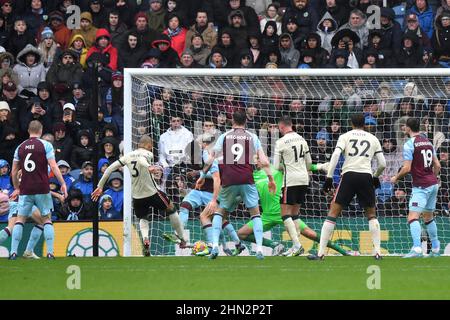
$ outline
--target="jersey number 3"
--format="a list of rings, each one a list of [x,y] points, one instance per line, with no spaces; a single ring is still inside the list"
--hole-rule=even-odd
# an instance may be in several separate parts
[[[132,165],[133,165],[132,172],[132,177],[136,178],[137,177],[139,176],[139,172],[136,167],[137,163],[137,161],[131,161]]]

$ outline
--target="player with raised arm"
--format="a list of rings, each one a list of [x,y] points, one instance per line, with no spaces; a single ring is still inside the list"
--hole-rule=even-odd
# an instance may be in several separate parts
[[[278,122],[280,133],[284,136],[276,141],[274,155],[274,165],[275,169],[283,171],[283,180],[281,202],[281,218],[287,231],[293,242],[293,247],[283,254],[285,256],[298,256],[304,251],[299,240],[299,235],[294,220],[298,219],[300,207],[304,204],[309,183],[309,177],[308,170],[312,163],[311,157],[308,145],[304,138],[294,131],[292,127],[292,121],[289,116],[283,116]]]
[[[437,196],[439,187],[437,176],[439,174],[441,166],[432,144],[426,136],[420,133],[420,123],[418,119],[414,118],[409,118],[406,123],[406,132],[410,138],[404,145],[403,154],[404,162],[402,168],[396,175],[391,178],[391,182],[395,184],[410,172],[412,176],[412,183],[413,187],[409,205],[408,223],[413,241],[413,246],[411,250],[404,258],[423,257],[421,245],[421,234],[422,230],[419,221],[421,214],[422,214],[432,245],[432,250],[429,256],[436,257],[440,255],[440,243],[438,239],[438,235],[436,223],[434,219],[433,213],[436,208]]]
[[[108,167],[91,196],[95,202],[102,194],[104,186],[112,172],[117,170],[122,167],[127,166],[131,173],[132,181],[133,209],[136,215],[139,219],[147,219],[150,207],[159,210],[163,210],[168,214],[170,222],[176,233],[179,240],[180,248],[184,248],[186,244],[183,235],[183,226],[174,205],[164,192],[160,191],[152,175],[158,168],[153,165],[153,154],[151,151],[153,147],[152,139],[148,135],[144,135],[139,139],[138,149],[123,156]],[[148,229],[146,230],[141,230],[142,234],[148,234]],[[141,228],[145,225],[140,224]]]
[[[316,260],[323,260],[328,241],[330,240],[335,227],[336,221],[344,208],[347,207],[356,194],[360,205],[365,211],[366,216],[369,222],[369,228],[372,238],[374,249],[374,256],[376,260],[381,259],[381,246],[380,248],[381,235],[380,226],[376,215],[375,204],[376,206],[375,188],[380,187],[379,177],[386,167],[386,163],[381,145],[379,141],[375,136],[364,130],[365,119],[363,114],[358,113],[351,116],[352,130],[340,136],[335,149],[331,158],[326,180],[322,189],[327,193],[331,191],[333,187],[333,174],[340,157],[342,153],[345,158],[342,169],[341,180],[336,192],[330,208],[329,213],[323,225],[321,232],[319,251],[317,255],[310,255],[307,259]],[[378,166],[376,171],[373,175],[371,161],[376,156]]]
[[[206,208],[215,214],[212,221],[213,229],[213,246],[211,252],[210,259],[215,259],[218,255],[218,251],[219,239],[222,228],[222,220],[227,218],[228,213],[234,211],[241,200],[242,200],[249,211],[253,222],[253,230],[257,246],[257,259],[265,259],[262,250],[263,228],[258,203],[259,197],[254,183],[253,174],[254,154],[258,157],[269,179],[269,190],[275,194],[276,186],[271,171],[268,160],[262,148],[261,143],[258,137],[245,129],[246,121],[246,114],[242,111],[234,111],[232,118],[232,130],[226,132],[219,137],[206,163],[201,176],[197,182],[197,187],[203,185],[206,174],[213,163],[214,159],[218,158],[222,155],[222,159],[219,163],[219,169],[221,181],[221,189],[217,200],[214,196]],[[220,204],[218,208],[217,201],[218,199]]]
[[[47,259],[54,259],[54,228],[51,219],[51,212],[53,209],[53,203],[49,188],[48,165],[58,180],[65,198],[67,197],[67,190],[65,182],[55,160],[55,155],[53,147],[49,142],[41,139],[43,126],[38,120],[32,120],[28,127],[30,138],[19,145],[15,151],[13,164],[11,175],[15,190],[11,196],[11,200],[19,196],[16,222],[12,234],[11,253],[9,259],[13,260],[17,259],[17,249],[22,238],[23,228],[26,219],[32,215],[33,209],[33,205],[37,207],[41,213],[43,225],[43,231],[47,246]],[[19,181],[18,174],[19,170],[22,170],[21,180]]]
[[[268,181],[266,173],[262,169],[258,161],[257,163],[257,170],[254,171],[253,175],[260,199],[260,204],[262,211],[263,232],[269,231],[276,226],[284,224],[280,214],[281,210],[280,204],[282,196],[282,187],[284,179],[282,172],[272,167],[272,171],[277,188],[275,195],[268,191]],[[301,234],[307,238],[316,242],[320,242],[320,235],[307,226],[305,222],[298,218],[293,221],[298,225]],[[246,241],[255,242],[255,239],[253,235],[253,222],[250,221],[239,229],[238,234],[241,239]],[[279,255],[285,247],[282,244],[263,237],[263,246],[269,247],[273,249],[273,255]],[[330,241],[329,240],[328,247],[335,250],[343,255],[349,255],[351,254],[338,245]],[[314,167],[313,171],[320,170],[325,170],[328,164],[318,164],[312,167]]]

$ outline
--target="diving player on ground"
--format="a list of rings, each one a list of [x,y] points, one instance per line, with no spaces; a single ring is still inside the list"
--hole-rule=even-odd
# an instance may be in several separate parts
[[[318,255],[307,256],[310,260],[320,260],[324,258],[327,245],[331,237],[335,227],[336,221],[344,207],[347,207],[356,194],[360,205],[365,211],[368,221],[374,247],[374,256],[377,260],[381,258],[380,237],[380,226],[376,216],[375,205],[375,188],[379,187],[380,183],[378,177],[384,170],[386,163],[381,145],[378,139],[373,135],[364,130],[365,119],[363,114],[352,114],[351,121],[353,130],[341,135],[339,138],[328,169],[327,178],[323,188],[324,192],[330,192],[333,187],[333,174],[341,154],[344,154],[345,160],[342,169],[341,180],[330,208],[328,216],[325,221],[322,228]],[[376,157],[378,165],[376,172],[372,175],[372,169],[371,162],[374,157]]]
[[[432,144],[425,135],[420,134],[420,123],[418,119],[413,118],[409,118],[406,123],[406,132],[411,138],[405,143],[403,152],[404,164],[398,174],[391,178],[393,185],[409,173],[411,173],[413,182],[413,187],[409,205],[408,223],[413,241],[413,246],[410,252],[404,258],[423,257],[421,245],[421,226],[418,220],[422,214],[430,238],[432,243],[432,250],[429,256],[434,257],[439,256],[440,247],[440,243],[438,239],[437,228],[433,213],[436,208],[437,196],[439,186],[437,177],[441,167]]]

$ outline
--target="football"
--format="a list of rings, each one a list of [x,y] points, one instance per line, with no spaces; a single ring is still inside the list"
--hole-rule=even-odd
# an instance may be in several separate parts
[[[195,242],[192,248],[192,255],[196,255],[198,253],[203,251],[207,248],[207,244],[203,241],[200,240]]]

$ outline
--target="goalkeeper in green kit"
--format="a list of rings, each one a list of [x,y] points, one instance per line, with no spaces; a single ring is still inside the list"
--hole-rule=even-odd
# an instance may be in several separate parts
[[[259,169],[259,162],[258,164],[258,170],[254,171],[253,176],[260,199],[260,205],[262,209],[262,214],[263,232],[268,231],[278,225],[284,225],[281,216],[281,209],[280,205],[281,191],[283,183],[283,172],[271,168],[277,188],[275,195],[269,192],[268,183],[268,178],[264,170]],[[311,229],[297,216],[294,221],[298,230],[298,234],[301,234],[307,238],[319,243],[320,241],[320,234]],[[255,242],[253,234],[253,224],[251,220],[248,223],[239,229],[238,234],[239,238],[244,241]],[[280,255],[284,250],[284,246],[280,243],[273,241],[269,239],[263,238],[263,246],[269,247],[273,249],[273,255]],[[348,252],[338,245],[330,241],[328,247],[344,255],[351,255]],[[313,165],[313,168],[317,170],[317,166]]]

